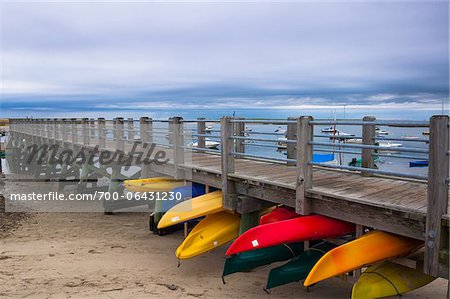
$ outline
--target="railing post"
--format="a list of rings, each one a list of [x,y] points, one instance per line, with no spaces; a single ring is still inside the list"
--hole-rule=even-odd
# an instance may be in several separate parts
[[[90,138],[95,139],[96,134],[95,123],[95,119],[91,118],[89,121],[90,125]]]
[[[65,146],[65,144],[68,140],[68,122],[70,122],[66,119],[64,117],[61,121],[61,131],[63,143]]]
[[[140,134],[141,146],[141,150],[143,154],[143,157],[147,157],[148,152],[150,149],[152,141],[152,119],[147,117],[141,117],[140,120]],[[150,173],[150,168],[148,162],[148,161],[143,160],[143,163],[141,167],[141,178],[145,178],[149,177]]]
[[[234,123],[234,130],[233,135],[242,137],[245,136],[245,123],[243,122],[237,122],[239,123]],[[245,145],[244,140],[240,139],[236,139],[238,140],[235,140],[235,152],[240,153],[244,153],[245,151]],[[239,120],[243,120],[244,118],[241,117],[237,117],[233,119]],[[234,158],[238,158],[240,157],[236,157]]]
[[[169,117],[168,128],[168,143],[169,145],[173,145],[173,125],[174,119],[172,116],[170,119]]]
[[[73,145],[77,144],[78,142],[78,135],[77,124],[77,120],[76,118],[72,118],[71,121],[71,127],[72,141]]]
[[[106,122],[104,118],[98,118],[97,122],[98,130],[98,143],[99,149],[104,149],[106,146]]]
[[[90,125],[89,118],[83,118],[82,121],[82,135],[83,145],[89,145],[90,143],[90,132],[89,127]]]
[[[115,119],[115,129],[116,135],[115,133],[116,141],[116,150],[124,152],[125,145],[124,140],[124,119],[120,117]]]
[[[364,124],[362,130],[362,145],[375,145],[375,125],[369,122],[374,122],[376,118],[372,116],[365,116],[363,119],[364,122],[368,122],[370,124]],[[364,168],[371,168],[371,169],[375,168],[373,153],[373,149],[362,149],[361,158],[362,158],[362,162],[361,166]],[[364,176],[370,176],[373,174],[362,170],[361,175]]]
[[[205,128],[206,128],[205,118],[198,118],[197,127],[197,134],[202,135],[206,134]],[[200,148],[205,148],[205,137],[203,136],[197,136],[197,147]]]
[[[127,140],[128,140],[132,142],[134,141],[134,122],[133,118],[128,118],[127,123]]]
[[[228,174],[234,173],[234,156],[231,155],[234,149],[234,140],[230,139],[233,133],[233,124],[231,121],[232,117],[225,116],[221,118],[221,152],[222,174],[222,188],[223,206],[225,209],[234,210],[236,209],[236,196],[235,183],[228,179]]]
[[[297,123],[290,123],[288,122],[287,126],[286,135],[286,139],[289,140],[297,140],[296,136]],[[293,143],[286,143],[287,155],[287,159],[296,159],[296,145]],[[292,166],[296,165],[296,163],[288,160],[287,164],[288,166]],[[288,121],[296,121],[297,119],[298,118],[292,117],[288,117]]]
[[[54,134],[53,136],[55,140],[58,140],[59,138],[59,121],[56,117],[54,120],[53,118]]]
[[[309,162],[312,161],[313,151],[312,145],[308,144],[313,140],[313,126],[309,123],[314,119],[310,116],[303,116],[297,119],[297,128],[296,132],[297,138],[297,167],[298,173],[296,185],[296,213],[303,215],[307,215],[311,213],[311,204],[310,199],[306,197],[306,190],[312,188],[313,169]]]
[[[439,251],[445,245],[443,241],[444,234],[441,234],[441,221],[443,214],[447,214],[448,202],[448,184],[447,179],[449,176],[449,157],[448,153],[449,149],[449,116],[445,115],[440,115],[436,116],[432,116],[430,120],[429,153],[428,184],[428,198],[427,205],[425,254],[424,267],[424,273],[434,276],[438,276],[439,270]]]
[[[48,117],[45,121],[46,131],[46,136],[49,140],[52,136],[50,123],[50,119]]]
[[[182,148],[184,144],[183,127],[183,117],[173,117],[173,151],[174,175],[175,179],[183,179],[183,173],[182,169],[178,166],[184,163],[184,149]]]

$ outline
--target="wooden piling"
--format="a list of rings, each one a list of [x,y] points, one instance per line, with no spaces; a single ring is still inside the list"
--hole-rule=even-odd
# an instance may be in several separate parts
[[[439,276],[439,252],[445,245],[442,241],[444,236],[441,233],[441,221],[443,214],[446,214],[448,210],[448,196],[449,158],[449,115],[439,115],[431,117],[430,122],[429,153],[428,184],[427,214],[426,221],[426,239],[424,267],[424,273],[434,276]]]
[[[309,162],[312,161],[313,151],[312,145],[308,144],[313,140],[313,126],[309,123],[314,119],[310,116],[303,116],[297,119],[297,127],[296,131],[297,139],[297,169],[298,173],[296,185],[296,199],[295,203],[296,213],[303,215],[307,215],[311,213],[311,199],[306,197],[305,192],[308,189],[312,188],[313,169]]]
[[[372,116],[365,116],[363,119],[364,122],[368,122],[369,124],[364,124],[362,128],[362,144],[367,145],[375,145],[376,129],[374,124],[370,124],[372,121],[372,123],[377,119]],[[371,168],[371,169],[375,168],[373,153],[372,149],[363,148],[361,154],[362,162],[361,166],[364,168]],[[372,173],[365,171],[361,171],[362,176],[371,176]]]
[[[234,182],[229,179],[228,174],[234,173],[234,163],[235,161],[234,156],[231,155],[234,149],[234,140],[230,139],[233,133],[233,124],[231,121],[231,117],[226,116],[221,118],[221,153],[222,175],[222,190],[223,206],[225,209],[234,210],[236,209],[236,188]]]

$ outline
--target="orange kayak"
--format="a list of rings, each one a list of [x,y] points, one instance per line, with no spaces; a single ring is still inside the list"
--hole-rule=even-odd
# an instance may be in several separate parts
[[[349,272],[353,270],[361,268],[363,266],[375,263],[387,259],[407,254],[413,251],[423,244],[423,241],[413,239],[388,233],[381,231],[372,231],[357,239],[333,249],[324,255],[315,265],[310,272],[304,283],[305,287],[313,284],[331,277]]]

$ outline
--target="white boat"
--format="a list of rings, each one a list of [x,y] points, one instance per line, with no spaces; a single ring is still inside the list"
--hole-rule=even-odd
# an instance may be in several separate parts
[[[375,133],[378,135],[389,135],[389,132],[387,131],[381,130],[380,128],[376,127],[375,129]]]
[[[218,149],[218,148],[220,144],[219,142],[211,140],[207,138],[205,138],[205,148],[210,149]],[[193,142],[188,145],[191,147],[198,147],[198,140],[197,142]]]
[[[335,133],[337,130],[333,127],[327,127],[329,128],[325,128],[321,130],[321,132],[326,133]]]
[[[206,133],[211,133],[212,129],[213,131],[213,126],[211,125],[207,125],[204,130]]]
[[[336,130],[333,134],[330,134],[330,138],[331,140],[336,139],[346,139],[344,140],[350,139],[354,139],[355,134],[346,133],[337,129]]]
[[[360,144],[362,144],[362,139],[358,138],[347,138],[349,139],[345,139],[345,143]]]
[[[386,143],[379,143],[378,145],[379,147],[388,148],[397,148],[402,146],[402,144],[400,143],[384,142]]]
[[[285,149],[287,149],[287,138],[285,137],[279,137],[281,138],[277,138],[277,142],[278,150]]]

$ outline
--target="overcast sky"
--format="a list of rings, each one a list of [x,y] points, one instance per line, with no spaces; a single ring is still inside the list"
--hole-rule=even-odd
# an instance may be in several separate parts
[[[419,109],[439,108],[442,101],[448,102],[449,84],[449,57],[448,18],[449,10],[447,1],[407,2],[336,2],[239,3],[100,3],[35,3],[2,1],[2,105],[4,109],[29,108],[43,109],[72,104],[90,108],[121,109],[127,107],[142,109],[178,107],[181,102],[184,108],[215,107],[327,107],[345,104],[356,107],[368,105],[401,108],[405,105]]]

